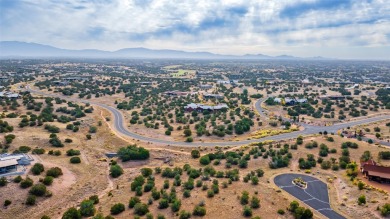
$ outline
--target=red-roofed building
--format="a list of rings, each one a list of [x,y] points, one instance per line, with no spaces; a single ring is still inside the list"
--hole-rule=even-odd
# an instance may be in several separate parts
[[[377,163],[376,162],[372,160],[367,160],[369,161],[363,162],[362,161],[361,165],[360,169],[363,175],[369,180],[371,180],[381,182],[390,183],[390,167],[377,165]]]

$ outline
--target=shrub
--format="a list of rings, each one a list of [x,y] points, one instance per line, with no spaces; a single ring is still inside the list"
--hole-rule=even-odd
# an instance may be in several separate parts
[[[27,153],[32,149],[30,147],[26,146],[20,146],[18,150],[22,153]]]
[[[380,151],[378,155],[380,159],[389,160],[390,158],[390,151]]]
[[[51,168],[46,172],[46,176],[51,176],[55,178],[60,177],[58,176],[63,175],[62,170],[61,168],[57,167],[53,167]]]
[[[35,175],[40,175],[40,172],[41,174],[44,170],[44,166],[40,163],[35,163],[31,169],[31,172]]]
[[[159,203],[158,209],[159,208],[160,209],[164,209],[169,207],[169,203],[167,199],[161,199]]]
[[[114,178],[116,178],[123,174],[123,169],[118,165],[112,165],[110,168],[110,175]]]
[[[71,158],[70,159],[70,163],[75,164],[81,163],[81,161],[80,157],[73,157]]]
[[[282,209],[278,209],[277,212],[278,214],[283,215],[285,214],[285,211]]]
[[[141,202],[141,200],[137,197],[131,197],[129,201],[129,205],[128,206],[129,208],[133,208],[136,204]]]
[[[252,215],[252,209],[248,206],[244,206],[243,213],[244,216],[247,217],[253,216]]]
[[[89,217],[94,215],[96,211],[96,210],[94,206],[94,202],[91,200],[83,200],[80,205],[80,214],[85,217]]]
[[[14,184],[15,183],[20,183],[22,181],[22,177],[20,175],[16,177],[13,179]]]
[[[199,161],[202,165],[206,165],[210,164],[210,159],[208,155],[205,155],[201,157]]]
[[[27,205],[35,205],[36,201],[36,196],[32,195],[28,195],[28,196],[25,203]]]
[[[50,138],[49,142],[52,146],[57,147],[64,147],[64,146],[61,141],[58,137],[53,137],[55,138]]]
[[[381,211],[381,215],[385,217],[389,215],[390,215],[390,204],[388,203],[387,203],[383,205],[380,210]]]
[[[97,131],[97,127],[95,126],[90,126],[89,131],[89,133],[96,133]]]
[[[364,183],[360,181],[359,180],[358,185],[359,190],[362,190],[364,187]]]
[[[110,212],[111,214],[115,215],[119,214],[125,210],[125,208],[124,204],[120,203],[117,203],[115,204],[111,207]]]
[[[361,195],[360,197],[359,195],[358,202],[359,205],[366,204],[366,199],[365,195]]]
[[[251,200],[251,207],[254,208],[259,208],[260,206],[260,201],[257,197],[253,196]]]
[[[31,194],[37,196],[43,196],[45,195],[47,190],[45,185],[43,184],[37,184],[33,186],[32,186],[29,192]]]
[[[180,209],[181,205],[181,201],[180,200],[176,200],[172,203],[171,210],[174,212],[178,212]]]
[[[46,153],[45,152],[45,150],[41,148],[36,148],[32,150],[32,154],[37,154],[38,155]]]
[[[62,219],[81,219],[82,217],[80,211],[79,212],[76,208],[72,207],[70,208],[66,211],[64,213],[62,217]]]
[[[181,212],[180,210],[179,219],[189,219],[191,217],[191,213],[184,210],[182,210]]]
[[[141,170],[141,174],[145,177],[147,177],[151,175],[152,175],[153,171],[152,169],[148,168],[142,168]]]
[[[142,216],[149,212],[149,210],[147,205],[142,203],[137,203],[136,205],[135,203],[134,210],[134,214],[141,216]]]
[[[200,153],[199,150],[192,150],[191,153],[192,158],[194,158],[195,159],[200,157]]]
[[[80,151],[78,150],[70,149],[66,151],[67,156],[71,156],[80,155]]]
[[[99,197],[97,195],[93,195],[89,197],[89,200],[93,201],[94,204],[98,204],[99,202]]]
[[[198,205],[199,206],[196,206],[193,210],[192,214],[195,216],[202,216],[206,215],[206,208]]]
[[[245,205],[249,203],[249,193],[247,191],[243,191],[241,196],[240,199],[240,203],[243,205]]]
[[[27,177],[25,178],[27,179],[22,180],[20,183],[20,187],[23,188],[27,188],[32,186],[33,184],[33,180],[31,178]]]
[[[52,184],[54,178],[51,176],[47,176],[43,179],[42,183],[43,181],[43,184],[48,186]]]
[[[0,187],[3,187],[7,185],[8,183],[7,179],[5,177],[1,177],[0,180]]]
[[[9,200],[5,200],[4,203],[4,205],[5,207],[10,205],[10,204],[13,202]]]

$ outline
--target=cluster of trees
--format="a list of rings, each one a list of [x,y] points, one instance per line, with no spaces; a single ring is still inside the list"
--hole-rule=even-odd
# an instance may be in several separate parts
[[[81,219],[84,217],[89,217],[96,216],[92,218],[96,219],[100,219],[104,218],[102,214],[100,213],[95,216],[96,210],[95,205],[99,203],[99,199],[97,195],[93,195],[87,199],[83,200],[80,204],[79,208],[73,207],[70,208],[65,211],[62,217],[62,219]],[[108,218],[112,218],[109,216],[105,217]]]
[[[10,124],[6,121],[0,120],[0,133],[12,132],[14,128],[12,127],[14,126],[8,125]]]
[[[131,160],[143,160],[148,159],[150,155],[148,150],[142,147],[139,147],[135,145],[128,145],[130,146],[120,148],[118,151],[118,157],[124,162]]]
[[[252,196],[252,198],[250,198],[249,194],[247,191],[243,191],[240,197],[240,204],[244,206],[243,211],[243,216],[247,217],[251,217],[252,215],[252,209],[255,209],[260,208],[260,201],[256,196]]]
[[[295,219],[309,219],[313,218],[313,214],[311,210],[308,208],[301,207],[297,201],[292,201],[288,209],[293,215]]]

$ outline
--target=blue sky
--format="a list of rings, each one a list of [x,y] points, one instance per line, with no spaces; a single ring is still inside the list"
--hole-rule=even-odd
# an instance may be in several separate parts
[[[390,59],[390,0],[195,0],[57,0],[0,0],[0,41],[20,41],[40,43],[68,49],[84,49],[91,48],[109,50],[115,50],[128,47],[144,47],[156,49],[173,49],[189,51],[206,51],[223,54],[259,54],[277,55],[286,54],[305,57],[318,56],[341,58],[374,59]]]

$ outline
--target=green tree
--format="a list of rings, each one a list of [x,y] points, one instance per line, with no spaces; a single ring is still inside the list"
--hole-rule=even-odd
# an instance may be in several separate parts
[[[44,166],[40,163],[35,163],[31,169],[31,171],[34,175],[38,175],[44,171]]]
[[[112,215],[116,215],[119,214],[125,210],[125,208],[124,204],[120,203],[117,203],[115,204],[111,207],[110,212]]]
[[[80,219],[82,218],[81,214],[76,208],[72,207],[70,208],[66,211],[64,213],[62,217],[62,219]]]
[[[29,191],[30,194],[37,196],[41,196],[45,195],[47,190],[45,185],[43,184],[37,184],[33,186],[32,186],[30,190]]]
[[[96,211],[96,210],[94,206],[94,201],[90,200],[83,200],[80,205],[80,214],[85,217],[89,217],[94,215]]]
[[[123,169],[118,165],[111,165],[110,170],[110,175],[114,178],[116,178],[122,175],[123,173]]]
[[[191,155],[193,159],[194,158],[195,159],[200,157],[200,153],[199,150],[195,150],[195,149],[191,151]]]
[[[142,216],[149,212],[148,205],[147,205],[143,203],[137,203],[136,205],[135,203],[134,210],[134,214],[141,216]]]

